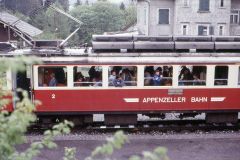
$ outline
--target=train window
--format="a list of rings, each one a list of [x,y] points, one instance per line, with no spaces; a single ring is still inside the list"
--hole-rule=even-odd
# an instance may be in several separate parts
[[[135,66],[110,66],[109,69],[109,77],[108,75],[109,82],[109,86],[121,87],[128,86],[137,86],[137,67]]]
[[[102,85],[102,67],[100,66],[75,66],[74,69],[74,87],[86,87],[90,86],[95,87],[101,87]]]
[[[215,69],[215,74],[214,85],[227,85],[228,83],[228,66],[216,66]]]
[[[205,86],[206,84],[206,75],[207,67],[205,66],[182,66],[179,68],[179,72],[178,79],[179,79],[178,84],[180,86]]]
[[[144,70],[144,86],[172,86],[172,81],[173,67],[171,66],[146,66]]]
[[[50,66],[45,67],[39,67],[38,70],[38,83],[39,87],[62,87],[67,86],[67,69],[66,67],[58,66],[54,66],[48,67]]]

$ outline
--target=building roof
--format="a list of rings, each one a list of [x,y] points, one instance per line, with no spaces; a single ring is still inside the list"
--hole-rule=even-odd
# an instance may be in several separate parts
[[[6,12],[0,12],[0,23],[2,23],[8,25],[9,25],[15,28],[27,36],[33,37],[38,35],[42,33],[43,32],[39,29],[27,23],[12,15]]]

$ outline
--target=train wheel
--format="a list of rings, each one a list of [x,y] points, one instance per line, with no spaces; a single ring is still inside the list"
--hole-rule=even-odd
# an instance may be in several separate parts
[[[106,125],[130,125],[130,124],[132,125],[137,124],[137,114],[105,114],[104,117],[105,120],[104,121]]]
[[[238,112],[228,112],[224,113],[207,113],[206,116],[206,122],[209,123],[237,123],[238,121]]]

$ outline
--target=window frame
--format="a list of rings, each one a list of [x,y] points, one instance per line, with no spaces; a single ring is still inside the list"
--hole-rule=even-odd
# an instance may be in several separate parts
[[[230,69],[230,66],[228,65],[216,65],[214,66],[214,70],[213,83],[214,87],[228,87],[229,85],[229,75],[230,71],[229,73]],[[227,79],[224,79],[216,78],[216,67],[227,67]],[[216,86],[215,81],[219,81],[217,80],[222,81],[227,80],[227,84],[225,85],[217,85]]]
[[[197,35],[200,36],[209,36],[210,34],[210,29],[209,31],[210,27],[210,24],[198,24],[197,27]],[[202,26],[207,27],[207,35],[200,35],[199,32],[199,27]]]
[[[158,8],[157,11],[157,16],[158,14],[157,19],[157,24],[160,25],[170,25],[171,24],[170,20],[171,22],[171,16],[170,15],[171,11],[170,8]],[[168,10],[168,23],[160,23],[160,12],[159,11],[161,10]]]
[[[219,0],[219,8],[225,8],[225,0]]]
[[[205,1],[203,0],[199,0],[199,3],[198,12],[202,13],[206,12],[210,12],[210,0],[206,0],[208,1],[208,10],[203,10],[201,7],[201,3],[204,3],[201,1]]]
[[[72,69],[73,82],[72,80],[73,86],[72,87],[77,89],[81,89],[84,88],[82,89],[91,88],[97,89],[101,88],[99,89],[103,88],[103,70],[103,65],[72,65],[72,67],[73,71]],[[102,76],[101,83],[102,85],[100,86],[74,86],[75,83],[74,78],[75,74],[74,76],[74,67],[85,67],[85,68],[89,67],[89,70],[92,66],[99,67],[101,67],[102,71]],[[87,83],[89,83],[88,81]]]
[[[239,25],[240,21],[240,10],[231,10],[230,15],[230,24],[233,25]],[[235,23],[235,15],[237,17],[237,21]],[[233,12],[237,12],[238,13],[233,13]]]
[[[65,89],[71,87],[70,85],[69,78],[70,74],[69,76],[70,72],[69,74],[69,68],[72,66],[66,65],[33,65],[34,69],[33,68],[34,73],[34,77],[37,79],[33,79],[34,81],[34,89],[37,90],[58,90]],[[63,68],[65,67],[66,68],[67,76],[65,77],[67,82],[66,81],[66,86],[39,86],[39,69],[40,67],[44,67],[48,68],[55,67],[63,67]]]
[[[188,0],[182,0],[183,4],[183,7],[187,7],[186,8],[190,7],[190,1]]]
[[[225,25],[218,25],[218,35],[220,36],[224,36],[225,34]],[[222,34],[221,31],[221,26],[222,28]],[[221,34],[220,35],[220,33],[221,33]]]
[[[181,31],[182,35],[185,35],[183,36],[189,35],[189,24],[181,24]],[[184,34],[184,26],[186,26],[186,34]]]
[[[179,85],[180,81],[179,82],[179,77],[177,80],[177,87],[182,88],[197,88],[195,87],[200,88],[204,88],[208,87],[208,70],[209,66],[205,64],[206,65],[202,64],[189,64],[191,65],[187,65],[185,66],[200,67],[205,67],[206,71],[205,76],[205,80],[201,80],[204,81],[205,81],[205,85],[192,85],[194,84],[190,85]],[[179,76],[179,75],[181,71],[179,69],[183,66],[185,65],[178,65],[177,75],[178,78]],[[189,83],[193,83],[195,82],[191,82]],[[195,81],[193,80],[192,80],[190,81]]]
[[[169,65],[159,64],[155,64],[153,65],[142,65],[143,67],[143,71],[142,75],[143,81],[143,87],[146,88],[152,88],[150,89],[155,88],[172,88],[174,84],[173,80],[174,82],[174,65]],[[171,86],[165,85],[153,86],[155,85],[146,85],[144,84],[145,78],[144,74],[145,70],[146,67],[150,67],[151,66],[156,67],[156,66],[160,67],[167,66],[171,66],[172,68],[172,75],[171,79],[172,81],[172,85]],[[169,78],[171,77],[166,77]]]
[[[142,66],[140,65],[124,65],[118,64],[120,65],[108,65],[106,66],[107,70],[107,74],[106,75],[108,76],[105,76],[106,80],[106,82],[103,82],[103,84],[106,83],[106,87],[109,89],[123,89],[134,88],[138,88],[139,86],[140,81],[139,80],[139,66]],[[132,86],[126,86],[128,85],[119,87],[117,86],[110,86],[109,83],[109,77],[111,73],[109,72],[111,72],[110,67],[114,67],[114,66],[129,67],[136,67],[137,71],[136,72],[137,76],[136,74],[136,85]],[[104,81],[104,78],[103,79]]]

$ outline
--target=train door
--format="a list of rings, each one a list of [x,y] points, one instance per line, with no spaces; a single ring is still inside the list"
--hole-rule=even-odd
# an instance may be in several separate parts
[[[32,76],[31,66],[26,66],[26,70],[24,71],[17,71],[19,72],[15,73],[14,77],[15,81],[12,83],[16,83],[12,86],[14,86],[14,90],[16,94],[19,98],[21,100],[23,98],[22,93],[17,91],[17,89],[21,89],[26,91],[28,92],[28,96],[31,100],[32,99],[31,84],[31,74]]]

